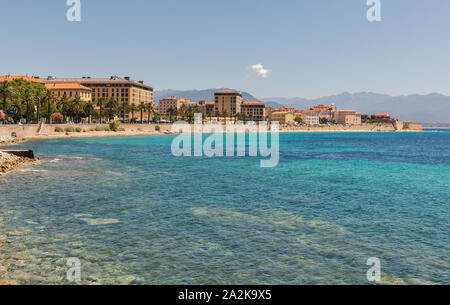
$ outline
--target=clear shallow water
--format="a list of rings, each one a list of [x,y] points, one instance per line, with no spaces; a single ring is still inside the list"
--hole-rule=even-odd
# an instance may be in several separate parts
[[[260,168],[259,158],[175,158],[170,153],[171,136],[53,140],[27,143],[18,147],[31,148],[46,161],[41,165],[22,169],[0,179],[0,281],[11,280],[26,284],[65,284],[67,257],[78,257],[82,264],[82,283],[119,284],[366,284],[367,258],[376,256],[382,260],[382,281],[390,284],[450,283],[450,169],[450,132],[430,133],[317,133],[281,134],[280,165],[276,168]]]

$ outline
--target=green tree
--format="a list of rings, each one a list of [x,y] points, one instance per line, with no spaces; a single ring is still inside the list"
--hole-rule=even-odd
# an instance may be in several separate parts
[[[65,93],[57,100],[57,108],[59,111],[63,116],[63,122],[66,122],[67,120],[67,115],[69,114],[70,108],[70,100]]]
[[[170,122],[172,122],[172,118],[175,117],[176,117],[178,111],[177,110],[175,107],[170,107],[167,109],[168,115],[169,113],[169,118]]]
[[[44,98],[47,104],[47,123],[50,124],[51,122],[52,109],[52,105],[54,105],[56,98],[52,92],[52,91],[47,89],[45,92],[45,94]]]
[[[95,109],[94,104],[92,101],[88,101],[84,103],[83,110],[88,119],[88,123],[91,124],[92,116],[92,114],[94,110]]]
[[[84,109],[84,105],[85,103],[78,94],[71,100],[71,111],[75,117],[76,119],[75,123],[80,123],[81,121],[81,116]]]
[[[152,102],[148,102],[146,106],[147,113],[148,119],[148,123],[150,124],[151,117],[154,111],[154,106]]]
[[[140,111],[140,123],[143,124],[143,113],[146,108],[145,104],[143,103],[145,102],[140,102],[140,103],[138,107],[138,108]]]
[[[102,123],[103,121],[103,106],[104,106],[106,102],[104,98],[99,98],[97,101],[97,106],[100,107],[99,110],[99,122]]]
[[[134,114],[136,110],[136,106],[133,102],[130,106],[132,115],[131,116],[130,122],[133,122],[131,123],[135,122],[135,118]]]
[[[0,84],[0,97],[2,98],[3,102],[2,108],[4,112],[5,116],[5,118],[3,121],[5,125],[7,121],[7,101],[8,99],[12,99],[14,92],[13,88],[11,84],[11,83],[6,80]]]
[[[121,104],[120,109],[121,107],[122,119],[122,120],[124,124],[126,120],[125,119],[126,113],[128,113],[130,109],[128,102],[123,101]]]
[[[106,106],[108,108],[109,120],[110,121],[112,121],[114,117],[117,112],[118,104],[116,100],[112,97],[108,99]]]
[[[300,124],[304,123],[303,122],[303,120],[300,116],[296,116],[295,118],[295,122],[299,123]]]

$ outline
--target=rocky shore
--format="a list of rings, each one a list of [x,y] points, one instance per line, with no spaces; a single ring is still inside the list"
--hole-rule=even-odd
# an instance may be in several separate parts
[[[36,159],[32,158],[19,156],[6,152],[4,152],[0,151],[0,176],[8,172],[26,164],[36,161],[34,160]]]
[[[14,137],[8,136],[4,136],[0,135],[0,146],[6,146],[18,144],[22,142],[22,139]]]

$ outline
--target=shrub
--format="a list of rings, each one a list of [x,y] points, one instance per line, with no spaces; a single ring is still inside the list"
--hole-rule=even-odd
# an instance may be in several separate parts
[[[101,131],[104,129],[100,126],[96,126],[95,129],[95,131]]]
[[[96,130],[94,128],[90,128],[90,129],[88,130],[92,132]]]
[[[58,113],[53,113],[51,116],[52,122],[57,122],[59,123],[63,121],[63,117],[62,114]]]
[[[73,132],[76,130],[72,127],[67,127],[63,130],[68,133]]]
[[[112,131],[117,132],[120,126],[120,122],[116,121],[110,121],[109,125],[109,129]]]
[[[82,130],[80,127],[78,127],[74,130],[79,133],[83,131]]]
[[[118,131],[123,132],[127,131],[125,129],[125,128],[122,127],[118,129]]]
[[[63,128],[59,127],[55,127],[55,132],[58,132],[59,133],[64,131]]]
[[[159,132],[161,129],[159,125],[157,125],[156,127],[155,125],[155,130]]]
[[[86,129],[83,129],[83,133],[86,133],[87,132]]]

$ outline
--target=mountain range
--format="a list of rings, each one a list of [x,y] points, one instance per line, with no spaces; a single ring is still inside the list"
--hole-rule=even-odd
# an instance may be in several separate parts
[[[340,94],[313,99],[276,97],[268,98],[258,98],[247,92],[242,92],[244,100],[256,100],[264,102],[267,106],[276,108],[283,107],[293,107],[299,109],[307,109],[319,104],[329,105],[334,104],[340,109],[348,109],[355,110],[364,114],[388,113],[392,116],[405,121],[413,121],[425,123],[450,123],[450,97],[436,93],[425,95],[418,95],[396,96],[368,92],[352,93],[345,92]],[[188,91],[172,90],[155,91],[155,100],[158,101],[163,97],[174,96],[181,98],[186,98],[194,101],[205,100],[209,101],[213,100],[215,91],[229,88],[221,88],[219,89],[193,90]]]

